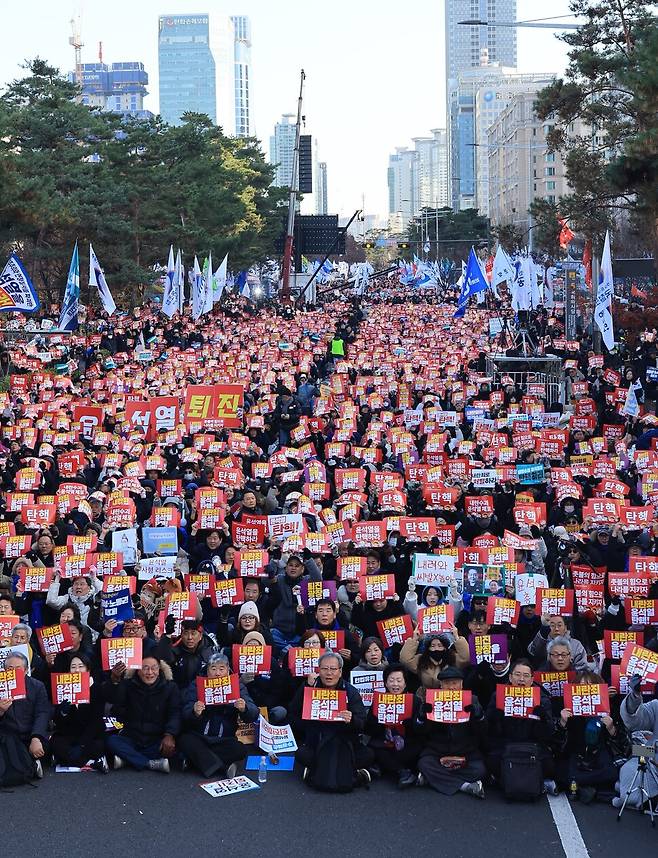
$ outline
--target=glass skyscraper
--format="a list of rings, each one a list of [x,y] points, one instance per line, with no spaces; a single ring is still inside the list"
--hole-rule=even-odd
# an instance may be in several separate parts
[[[231,20],[234,30],[234,87],[235,109],[235,135],[239,137],[251,136],[252,132],[250,120],[251,58],[251,28],[249,18],[245,16],[233,16]]]
[[[460,76],[474,69],[496,66],[515,69],[517,58],[517,36],[515,27],[470,26],[460,25],[459,21],[470,20],[515,22],[517,13],[517,0],[445,0],[446,82],[446,98],[449,178],[451,205],[457,210],[475,205],[476,196],[475,114],[474,96],[460,92]]]
[[[196,112],[206,114],[216,124],[217,117],[216,64],[211,47],[210,23],[208,14],[188,15],[163,15],[159,17],[159,71],[160,113],[165,121],[173,125],[180,124],[184,112]]]

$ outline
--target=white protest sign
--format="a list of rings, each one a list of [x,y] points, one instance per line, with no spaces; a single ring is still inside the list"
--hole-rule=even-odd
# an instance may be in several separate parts
[[[245,776],[239,776],[234,778],[211,782],[202,783],[198,785],[212,797],[220,797],[256,789],[260,789],[258,785]]]
[[[259,719],[259,746],[264,753],[269,754],[280,754],[288,752],[296,751],[298,747],[290,725],[272,725],[261,715]]]

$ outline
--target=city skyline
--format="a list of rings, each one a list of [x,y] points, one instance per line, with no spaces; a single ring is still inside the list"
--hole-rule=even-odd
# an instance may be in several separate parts
[[[139,4],[116,0],[111,8],[82,4],[83,63],[95,61],[102,40],[105,62],[142,61],[149,76],[149,92],[143,107],[154,112],[158,110],[158,16],[170,13],[250,17],[254,45],[249,95],[252,131],[266,152],[272,128],[282,115],[295,110],[300,67],[307,73],[304,111],[314,135],[322,144],[322,158],[331,168],[330,210],[347,217],[365,201],[365,211],[385,217],[389,208],[386,176],[389,154],[404,142],[446,125],[445,102],[444,2],[417,0],[412,15],[378,6],[376,16],[370,3],[357,7],[343,0],[335,0],[330,14],[311,11],[299,0],[286,0],[287,17],[264,0],[206,4],[184,0],[172,3],[147,0]],[[67,74],[73,67],[73,51],[69,45],[70,19],[81,5],[29,0],[12,11],[12,35],[0,59],[0,82],[3,86],[21,75],[24,61],[39,55]],[[563,72],[566,50],[551,30],[517,30],[519,72]],[[535,0],[517,0],[518,19],[537,18]],[[551,15],[568,14],[568,0],[558,0],[550,10]],[[332,58],[335,52],[353,60],[339,63]],[[318,50],[318,32],[322,31],[322,50]]]

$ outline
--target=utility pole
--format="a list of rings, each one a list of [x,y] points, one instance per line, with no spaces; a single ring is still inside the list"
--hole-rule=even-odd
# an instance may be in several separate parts
[[[302,115],[303,92],[305,73],[302,68],[300,78],[300,87],[298,103],[295,150],[294,148],[288,216],[287,230],[284,249],[283,274],[281,297],[282,303],[290,303],[290,273],[294,236],[295,214],[297,193],[299,181],[299,155]]]

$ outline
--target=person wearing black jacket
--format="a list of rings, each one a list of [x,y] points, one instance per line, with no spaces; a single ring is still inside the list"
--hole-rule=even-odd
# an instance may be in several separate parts
[[[53,715],[54,731],[51,738],[53,755],[56,761],[63,766],[88,767],[105,774],[109,769],[104,753],[104,702],[100,685],[90,677],[90,703],[74,704],[67,700],[55,706]],[[87,656],[76,654],[69,659],[68,672],[90,673],[91,663]]]
[[[343,660],[338,653],[326,652],[319,659],[318,668],[319,676],[312,675],[307,678],[307,684],[299,687],[289,708],[289,720],[299,744],[296,758],[304,767],[303,779],[316,789],[334,791],[350,791],[357,782],[368,786],[372,779],[367,767],[373,762],[373,752],[359,742],[359,735],[365,729],[366,711],[358,690],[342,678]],[[303,719],[304,692],[310,686],[320,689],[335,689],[346,693],[346,709],[336,713],[334,721]]]
[[[35,770],[38,777],[42,777],[41,759],[48,753],[48,727],[52,709],[43,683],[27,675],[25,675],[26,698],[18,700],[0,700],[0,735],[12,735],[24,742],[35,762]],[[5,659],[5,670],[10,669],[28,670],[28,659],[21,653],[12,651]]]
[[[180,690],[184,690],[207,665],[211,656],[216,650],[213,640],[203,632],[203,627],[195,620],[183,620],[181,627],[181,634],[179,642],[175,645],[171,645],[171,639],[167,634],[161,637],[158,651],[159,657],[171,666],[174,681]]]
[[[196,683],[194,680],[185,691],[183,705],[183,732],[179,740],[179,747],[186,759],[206,777],[218,775],[233,777],[235,773],[235,762],[245,758],[248,748],[235,737],[239,718],[251,724],[257,720],[260,712],[241,681],[239,685],[240,695],[235,702],[224,705],[207,705],[198,699]],[[219,652],[211,656],[204,675],[210,678],[228,677],[230,673],[228,658]]]
[[[351,624],[361,630],[364,637],[380,637],[380,632],[377,626],[378,622],[404,614],[397,594],[391,599],[376,599],[363,602],[359,595],[354,599],[351,620]]]
[[[453,795],[460,791],[484,799],[483,779],[486,773],[481,747],[486,727],[483,710],[475,696],[465,709],[469,714],[469,721],[462,723],[442,723],[428,720],[427,715],[432,709],[431,704],[425,702],[426,690],[422,687],[417,693],[422,702],[415,724],[415,729],[422,743],[418,764],[421,785],[425,783],[443,795]],[[463,686],[463,673],[455,667],[449,666],[442,670],[438,677],[440,690],[459,691]]]
[[[176,752],[176,738],[181,728],[181,706],[179,689],[171,678],[171,672],[166,662],[160,662],[152,656],[147,656],[143,658],[141,669],[132,675],[122,679],[116,685],[114,676],[106,683],[103,690],[106,697],[112,704],[111,713],[124,726],[121,732],[109,735],[106,739],[106,747],[114,756],[114,769],[123,768],[124,762],[139,770],[149,769],[154,771],[169,772],[169,759]]]
[[[532,717],[513,717],[505,716],[503,711],[497,707],[496,697],[493,695],[486,712],[488,730],[486,763],[489,771],[496,779],[500,777],[502,758],[508,745],[514,743],[532,743],[537,745],[539,758],[542,765],[545,791],[556,795],[557,789],[554,779],[554,762],[550,746],[555,733],[555,726],[550,697],[544,688],[540,686],[540,704],[534,708]],[[530,687],[535,684],[533,680],[533,669],[528,659],[520,659],[512,664],[509,676],[511,685]]]

